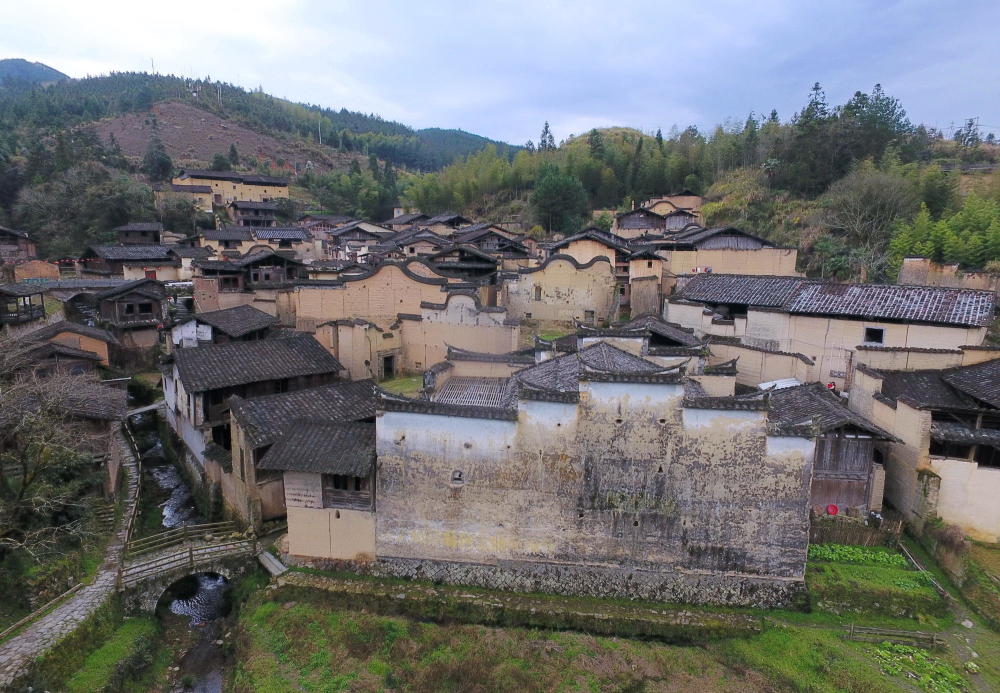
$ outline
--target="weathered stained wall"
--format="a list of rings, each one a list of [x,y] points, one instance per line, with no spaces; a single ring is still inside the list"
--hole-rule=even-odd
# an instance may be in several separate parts
[[[511,318],[520,320],[525,319],[547,322],[562,322],[585,321],[590,310],[595,320],[610,320],[617,290],[614,272],[611,262],[606,259],[599,259],[589,266],[577,266],[571,259],[556,256],[539,268],[521,273],[505,282],[503,292],[505,305]],[[541,291],[536,294],[536,286]]]
[[[376,274],[362,279],[346,281],[342,286],[328,287],[299,286],[294,290],[296,329],[313,332],[318,324],[332,320],[359,318],[370,321],[382,327],[386,327],[395,322],[399,313],[420,314],[420,303],[425,301],[433,303],[442,301],[446,295],[442,290],[442,285],[434,281],[420,281],[407,274],[400,266],[387,264],[380,267]]]
[[[301,472],[285,472],[285,502],[287,506],[289,553],[294,556],[346,560],[370,560],[375,552],[375,516],[373,512],[347,509],[323,508],[320,475]]]
[[[949,264],[937,263],[927,258],[904,258],[898,277],[898,284],[935,286],[970,289],[1000,291],[1000,274],[992,274],[984,272],[961,272],[958,264]]]
[[[666,271],[678,275],[692,274],[707,271],[718,273],[750,275],[803,276],[796,271],[797,250],[792,248],[761,248],[757,249],[710,249],[661,251],[666,258]]]
[[[749,309],[745,318],[737,317],[731,320],[716,320],[700,305],[667,301],[665,305],[665,319],[693,329],[697,335],[709,334],[726,337],[737,337],[749,345],[771,350],[803,354],[814,362],[806,376],[806,380],[836,383],[837,388],[848,388],[857,347],[865,343],[865,329],[878,328],[884,330],[882,346],[908,348],[933,346],[943,349],[956,349],[963,345],[980,345],[985,337],[987,328],[882,322],[876,320],[848,319],[794,315],[775,310]],[[791,373],[780,377],[794,377]]]
[[[809,440],[766,437],[764,412],[681,409],[682,386],[627,383],[582,384],[580,404],[521,401],[516,422],[397,412],[382,413],[377,430],[379,492],[375,553],[386,570],[409,574],[417,564],[461,564],[442,573],[487,584],[491,578],[467,565],[493,566],[503,575],[553,591],[706,602],[777,603],[801,586],[807,541],[809,491],[813,445]],[[462,472],[463,483],[452,483],[454,471]]]
[[[982,466],[971,460],[930,456],[930,468],[940,479],[940,483],[936,508],[938,516],[946,523],[958,525],[964,533],[976,540],[988,542],[1000,542],[1000,504],[997,500],[1000,496],[1000,468]]]

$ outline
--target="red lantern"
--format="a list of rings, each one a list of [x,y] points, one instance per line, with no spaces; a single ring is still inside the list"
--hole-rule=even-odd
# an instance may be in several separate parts
[[[834,516],[839,513],[839,509],[838,505],[834,504],[830,504],[826,507],[826,511],[828,515]]]

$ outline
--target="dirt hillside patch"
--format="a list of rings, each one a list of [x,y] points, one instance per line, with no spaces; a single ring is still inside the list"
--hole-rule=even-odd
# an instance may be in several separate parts
[[[148,112],[125,114],[95,123],[94,127],[101,138],[107,140],[112,133],[127,156],[138,158],[142,157],[154,132],[158,134],[171,158],[179,165],[208,164],[216,153],[228,153],[230,145],[234,143],[241,157],[254,156],[262,163],[268,162],[275,169],[284,168],[290,172],[303,169],[308,160],[320,171],[341,170],[346,171],[357,155],[340,153],[318,145],[291,138],[277,137],[259,133],[236,123],[185,103],[168,101],[155,104]]]

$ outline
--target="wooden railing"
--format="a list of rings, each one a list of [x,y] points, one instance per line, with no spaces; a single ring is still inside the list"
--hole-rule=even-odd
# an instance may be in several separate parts
[[[190,544],[178,551],[139,562],[123,564],[118,573],[118,589],[136,584],[143,580],[180,569],[193,571],[200,566],[221,558],[244,554],[255,555],[258,551],[257,539],[244,539],[199,546]]]
[[[852,640],[879,643],[884,642],[928,648],[933,648],[945,644],[944,638],[934,633],[928,633],[917,631],[896,630],[857,626],[853,625],[848,626],[847,637]]]
[[[83,587],[83,583],[77,583],[67,591],[47,602],[16,622],[9,626],[0,633],[0,641],[26,624],[31,622],[40,616],[55,604],[69,597]]]
[[[124,519],[125,541],[129,541],[134,530],[136,520],[139,510],[141,498],[142,480],[142,465],[141,454],[130,426],[127,420],[121,425],[126,438],[132,450],[136,463],[135,467],[137,478],[136,494],[132,505]]]
[[[205,535],[228,533],[236,530],[236,524],[230,521],[182,526],[153,535],[130,541],[125,546],[124,555],[126,559],[162,550],[190,542]]]

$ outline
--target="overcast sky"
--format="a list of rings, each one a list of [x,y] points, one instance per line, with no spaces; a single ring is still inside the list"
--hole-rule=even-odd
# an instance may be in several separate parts
[[[537,138],[543,121],[549,120],[557,140],[596,126],[627,125],[650,131],[694,124],[702,128],[776,108],[784,121],[803,104],[814,81],[821,81],[832,104],[842,103],[857,89],[869,91],[876,82],[901,100],[912,120],[946,129],[976,115],[985,128],[1000,134],[1000,0],[967,0],[963,2],[816,0],[594,2],[545,0],[476,2],[289,0],[219,2],[211,0],[125,1],[1,0],[0,5],[0,56],[38,60],[75,77],[118,71],[156,71],[223,80],[298,101],[379,114],[415,127],[454,127],[519,144]]]

